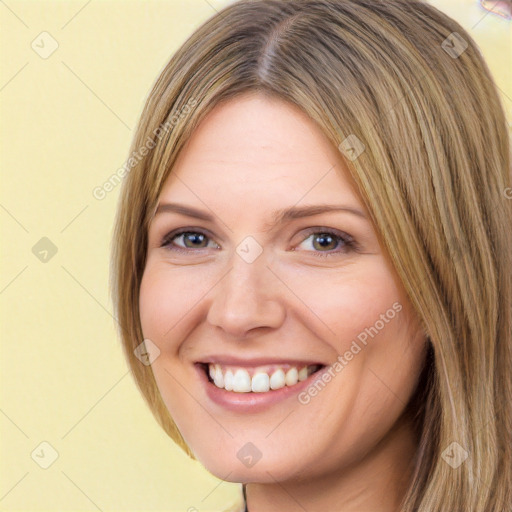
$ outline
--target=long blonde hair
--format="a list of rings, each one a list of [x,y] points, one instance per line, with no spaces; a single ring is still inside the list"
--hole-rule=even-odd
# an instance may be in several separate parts
[[[341,148],[382,241],[430,340],[430,352],[413,402],[418,439],[414,473],[401,510],[408,512],[483,512],[512,510],[512,198],[510,144],[504,110],[489,70],[473,40],[459,24],[425,2],[406,0],[241,0],[220,11],[195,31],[165,66],[149,94],[130,150],[132,154],[152,140],[151,150],[133,166],[123,183],[113,238],[111,277],[112,296],[126,357],[140,390],[160,424],[174,441],[193,457],[161,399],[150,366],[142,365],[133,352],[143,339],[138,308],[140,284],[145,265],[148,227],[161,189],[181,149],[205,115],[221,102],[247,92],[266,94],[296,104],[314,120],[334,145]],[[453,447],[469,456],[456,468],[445,461]],[[355,141],[360,155],[356,158],[344,150]]]

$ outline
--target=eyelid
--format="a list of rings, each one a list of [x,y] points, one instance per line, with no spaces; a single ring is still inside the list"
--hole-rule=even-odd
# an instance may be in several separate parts
[[[328,251],[304,251],[304,252],[313,254],[322,257],[337,256],[353,252],[359,252],[359,245],[356,241],[353,236],[339,229],[318,226],[305,229],[307,234],[306,234],[298,245],[304,243],[313,234],[327,234],[332,235],[340,240],[343,244],[344,248]]]
[[[326,251],[303,251],[321,256],[325,256],[345,254],[348,252],[357,252],[359,249],[359,245],[356,241],[353,236],[339,229],[322,226],[315,226],[303,229],[300,242],[293,246],[303,244],[312,234],[329,234],[335,236],[344,244],[345,250],[341,249]],[[184,228],[178,228],[171,231],[162,237],[159,247],[167,248],[173,244],[172,240],[177,237],[186,233],[198,233],[203,235],[219,246],[210,232],[204,228],[194,227],[188,227]],[[208,247],[192,248],[184,248],[175,244],[169,250],[185,253],[191,253],[198,252],[209,249]]]
[[[185,228],[178,228],[169,232],[162,237],[159,246],[164,247],[171,244],[173,239],[185,233],[197,233],[202,234],[212,241],[217,245],[220,245],[214,240],[214,236],[207,230],[203,228],[191,227]],[[189,249],[185,249],[177,245],[177,250],[182,250],[186,252],[194,251],[198,251],[203,249],[207,249],[207,247],[203,248]]]
[[[302,241],[306,240],[311,234],[320,233],[325,233],[332,234],[339,237],[343,239],[347,242],[355,242],[354,237],[348,233],[342,230],[334,228],[330,228],[321,226],[306,228],[305,231],[307,235]]]

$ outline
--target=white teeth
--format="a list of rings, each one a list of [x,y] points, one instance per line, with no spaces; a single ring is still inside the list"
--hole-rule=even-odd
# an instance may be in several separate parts
[[[224,388],[229,391],[233,391],[234,380],[234,376],[231,370],[228,370],[225,375],[224,378]]]
[[[292,386],[298,383],[298,372],[297,368],[292,367],[286,374],[285,379],[286,385],[288,386]]]
[[[222,372],[219,366],[217,365],[216,365],[213,379],[216,386],[220,388],[224,388],[224,377]]]
[[[233,391],[238,392],[251,392],[251,379],[248,372],[243,369],[239,369],[234,373],[233,387]],[[221,388],[225,386],[223,386],[216,386]]]
[[[253,392],[268,392],[270,388],[270,379],[268,374],[260,372],[255,374],[252,378],[251,388]]]
[[[281,369],[277,369],[272,375],[270,379],[270,387],[272,390],[276,390],[281,388],[285,386],[285,374],[283,370]]]
[[[219,364],[209,364],[208,372],[216,387],[230,391],[241,393],[253,392],[256,393],[263,393],[272,390],[277,390],[287,386],[292,386],[307,379],[318,367],[313,365],[300,368],[294,367],[289,368],[286,372],[281,368],[276,369],[270,374],[263,370],[263,368],[257,369],[251,378],[249,372],[244,368],[223,371]]]

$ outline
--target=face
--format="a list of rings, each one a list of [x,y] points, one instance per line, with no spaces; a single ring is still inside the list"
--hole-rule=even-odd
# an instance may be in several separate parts
[[[373,449],[397,421],[415,387],[424,358],[424,338],[400,282],[381,247],[376,231],[344,164],[343,156],[306,115],[290,104],[256,95],[246,95],[217,106],[202,122],[184,148],[162,190],[157,211],[150,226],[146,265],[140,289],[140,316],[144,336],[157,346],[160,353],[151,366],[164,403],[196,458],[214,475],[233,482],[268,482],[319,475],[348,466]]]

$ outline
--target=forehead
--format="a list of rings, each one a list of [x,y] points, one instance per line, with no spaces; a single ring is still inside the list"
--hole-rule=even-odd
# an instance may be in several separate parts
[[[300,201],[307,203],[327,202],[331,203],[352,201],[354,205],[360,205],[352,178],[345,166],[343,157],[312,120],[297,107],[281,100],[252,94],[231,99],[218,105],[207,115],[194,132],[178,157],[171,173],[162,190],[161,196],[167,200],[186,199],[199,206],[201,202],[227,201],[230,197],[243,201],[247,205],[262,207],[276,203],[294,204]],[[260,202],[265,197],[265,205]]]

